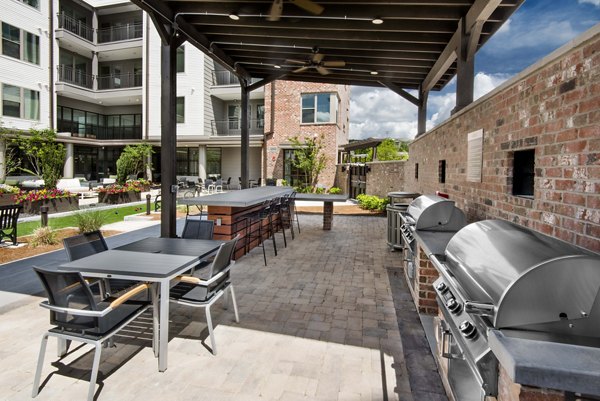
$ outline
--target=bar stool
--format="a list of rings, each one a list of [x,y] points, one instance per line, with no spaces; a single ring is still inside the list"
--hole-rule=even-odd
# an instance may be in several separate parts
[[[284,224],[283,223],[283,219],[281,209],[281,198],[274,198],[271,202],[271,218],[274,230],[273,231],[273,237],[276,233],[280,227],[283,234],[284,243],[284,247],[287,247],[287,243]]]
[[[267,266],[266,252],[264,245],[264,234],[267,234],[267,239],[271,236],[273,243],[275,256],[277,256],[277,249],[273,227],[271,209],[271,201],[269,200],[264,201],[259,210],[245,217],[245,253],[250,252],[250,244],[253,240],[257,239],[263,250],[263,255],[265,266]],[[258,224],[258,230],[252,230],[253,224]],[[262,226],[266,223],[266,227]]]
[[[295,235],[294,231],[292,214],[291,209],[291,198],[289,194],[285,194],[281,199],[280,204],[280,217],[282,221],[282,225],[288,225],[291,232],[292,240],[295,239]]]
[[[298,233],[301,233],[300,228],[299,221],[297,213],[295,201],[297,192],[293,191],[291,195],[289,195],[289,201],[290,221],[290,225],[292,225],[294,220],[296,221],[297,225]]]

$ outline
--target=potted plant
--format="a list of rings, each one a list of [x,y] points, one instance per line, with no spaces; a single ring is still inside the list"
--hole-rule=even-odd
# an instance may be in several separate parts
[[[23,205],[23,212],[29,214],[39,214],[41,205],[49,207],[49,213],[65,212],[79,209],[77,195],[73,194],[68,191],[54,188],[55,189],[45,189],[29,191],[20,191],[15,197],[15,203]]]
[[[123,185],[115,184],[98,189],[98,199],[99,203],[115,204],[135,202],[141,200],[142,185],[137,182],[137,181],[128,182]]]
[[[6,205],[15,204],[15,196],[19,193],[19,189],[16,187],[9,185],[4,184],[0,184],[0,204],[1,206]]]

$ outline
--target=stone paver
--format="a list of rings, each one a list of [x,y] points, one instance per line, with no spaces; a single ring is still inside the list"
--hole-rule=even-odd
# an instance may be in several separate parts
[[[277,236],[280,253],[274,258],[272,244],[267,243],[268,267],[263,265],[261,249],[257,248],[236,263],[232,275],[240,311],[240,324],[235,324],[232,309],[224,310],[219,303],[213,309],[213,319],[219,354],[213,357],[202,339],[209,342],[203,311],[172,305],[171,339],[169,345],[169,369],[159,374],[151,348],[151,317],[145,315],[123,335],[117,338],[116,347],[103,350],[100,378],[102,382],[97,391],[97,400],[149,401],[158,400],[300,400],[335,401],[386,400],[419,401],[428,399],[445,400],[443,389],[414,307],[407,294],[400,267],[401,255],[388,252],[385,242],[385,218],[354,216],[337,216],[333,231],[321,230],[321,216],[300,215],[301,233],[284,248],[281,234]],[[29,295],[30,301],[0,313],[0,355],[4,368],[0,373],[0,400],[29,400],[40,338],[48,323],[48,312],[38,307],[39,299]],[[88,347],[79,347],[61,361],[55,357],[55,342],[51,340],[42,377],[45,382],[38,400],[84,399],[87,389],[87,378],[93,355]]]

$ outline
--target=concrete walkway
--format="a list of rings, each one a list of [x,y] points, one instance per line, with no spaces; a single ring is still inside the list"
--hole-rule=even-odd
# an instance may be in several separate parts
[[[321,230],[321,216],[300,215],[302,232],[284,248],[281,234],[276,234],[280,253],[274,257],[271,244],[267,242],[268,267],[263,265],[261,248],[256,248],[236,263],[232,275],[240,310],[240,324],[235,324],[232,309],[224,310],[219,303],[212,310],[219,353],[214,357],[203,343],[207,336],[204,312],[172,304],[168,371],[159,374],[151,348],[151,316],[140,319],[127,332],[116,339],[116,347],[103,350],[96,400],[212,400],[318,400],[322,401],[403,400],[411,401],[446,400],[436,368],[416,312],[403,279],[399,254],[388,252],[385,239],[385,219],[380,217],[338,216],[332,231]],[[0,357],[7,368],[0,371],[0,399],[29,400],[41,333],[48,328],[48,312],[37,305],[41,298],[23,294],[19,306],[7,305],[0,315]],[[85,399],[93,354],[88,347],[77,348],[64,359],[58,360],[51,340],[42,377],[44,383],[38,400]],[[157,226],[109,238],[110,247],[148,235],[159,235]],[[5,292],[16,291],[9,283],[11,275],[3,272],[7,266],[1,266],[0,273]],[[37,259],[39,263],[58,263],[64,254]],[[23,283],[19,286],[21,295],[36,285]],[[21,264],[21,270],[27,270],[31,263]]]

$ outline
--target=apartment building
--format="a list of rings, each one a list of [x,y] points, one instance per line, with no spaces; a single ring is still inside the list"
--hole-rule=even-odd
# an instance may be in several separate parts
[[[133,4],[119,0],[6,0],[10,3],[3,21],[2,55],[0,59],[0,78],[3,104],[2,123],[6,126],[26,130],[32,127],[53,127],[66,145],[67,155],[64,177],[84,176],[89,180],[99,180],[116,173],[116,161],[125,145],[146,141],[156,146],[153,158],[154,181],[160,180],[161,91],[160,56],[160,38],[148,16]],[[238,80],[232,73],[215,63],[192,45],[185,43],[177,51],[177,175],[230,178],[236,183],[240,175],[241,93]],[[329,157],[334,163],[338,145],[347,143],[349,93],[345,86],[279,81],[251,92],[249,115],[250,141],[249,158],[251,179],[272,177],[298,181],[290,161],[290,136],[325,135]],[[307,97],[313,98],[313,107],[321,116],[326,106],[328,118],[309,121],[299,116],[307,113]],[[323,173],[323,185],[333,186],[334,171]],[[274,154],[280,163],[272,164]]]

